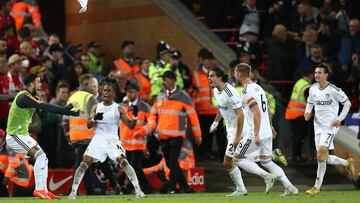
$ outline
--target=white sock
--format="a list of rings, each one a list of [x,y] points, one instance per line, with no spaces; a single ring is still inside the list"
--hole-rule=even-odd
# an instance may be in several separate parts
[[[237,166],[243,169],[248,172],[259,176],[263,178],[264,179],[266,179],[266,175],[270,174],[261,168],[254,162],[250,160],[246,159],[241,159],[233,158],[233,163]]]
[[[120,167],[124,169],[125,172],[132,184],[135,190],[135,192],[136,192],[140,191],[139,183],[135,172],[133,168],[128,162],[128,161],[124,159],[124,160],[121,161],[120,166]]]
[[[314,187],[318,188],[319,190],[322,184],[324,175],[325,175],[326,169],[326,161],[324,160],[319,160],[318,163],[317,176]]]
[[[77,168],[75,173],[73,179],[72,189],[71,192],[77,194],[77,192],[79,185],[81,182],[85,173],[88,168],[88,166],[85,162],[81,162],[78,168]]]
[[[40,150],[36,152],[34,156],[36,160],[35,161],[34,167],[35,185],[35,190],[44,190],[44,180],[43,182],[45,171],[45,166],[47,158],[45,154],[42,150]]]
[[[341,165],[345,167],[347,166],[347,162],[346,160],[334,155],[329,155],[327,160],[327,164],[334,165]]]
[[[273,174],[275,174],[286,189],[287,188],[293,186],[290,181],[289,181],[282,168],[277,165],[271,160],[266,160],[268,161],[261,161],[261,165],[263,166],[269,171]]]
[[[45,167],[45,171],[43,177],[44,190],[47,192],[48,192],[47,184],[48,172],[48,158],[46,158]]]
[[[227,170],[228,174],[229,172],[230,177],[236,186],[236,190],[239,191],[246,191],[245,184],[244,186],[243,180],[242,178],[240,169],[237,166]]]

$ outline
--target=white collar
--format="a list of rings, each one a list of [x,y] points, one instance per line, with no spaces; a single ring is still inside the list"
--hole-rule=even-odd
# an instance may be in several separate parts
[[[169,94],[173,94],[176,90],[176,88],[177,90],[176,85],[173,90],[169,91],[170,90],[166,90],[167,96],[169,96]]]

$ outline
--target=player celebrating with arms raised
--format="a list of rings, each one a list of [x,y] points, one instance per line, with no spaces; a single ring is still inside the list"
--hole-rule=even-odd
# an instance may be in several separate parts
[[[315,142],[317,153],[318,167],[317,172],[317,176],[314,187],[306,191],[307,194],[314,195],[320,193],[320,188],[322,184],[324,175],[326,171],[326,164],[337,165],[342,165],[348,170],[351,176],[353,175],[355,170],[353,164],[353,160],[352,158],[345,160],[334,155],[329,155],[329,150],[334,149],[333,141],[335,136],[338,131],[341,121],[344,120],[351,106],[351,104],[347,96],[341,89],[330,83],[327,80],[329,69],[328,65],[324,63],[317,65],[315,72],[315,79],[317,83],[311,86],[310,89],[304,116],[307,122],[312,116],[312,110],[315,105],[314,129],[315,133]],[[339,102],[344,105],[340,115],[338,115],[339,107]]]
[[[95,134],[87,148],[84,154],[84,158],[75,172],[71,193],[68,197],[70,199],[75,199],[79,185],[87,169],[95,162],[104,162],[108,156],[111,159],[119,164],[121,168],[123,168],[126,174],[134,187],[137,199],[145,197],[144,193],[141,191],[136,174],[132,166],[128,162],[125,156],[125,151],[122,146],[118,133],[118,128],[120,120],[131,129],[135,127],[137,120],[138,110],[137,106],[132,106],[134,119],[130,119],[127,113],[124,109],[114,102],[116,85],[107,82],[104,84],[103,95],[103,101],[92,108],[91,116],[88,121],[88,128],[95,127]]]
[[[41,89],[42,85],[39,76],[35,74],[30,74],[23,80],[27,88],[17,94],[10,108],[6,132],[7,132],[6,141],[8,147],[16,153],[27,154],[35,159],[34,169],[35,183],[35,190],[33,194],[40,199],[60,199],[60,198],[47,190],[48,162],[46,155],[35,140],[30,136],[28,132],[32,117],[36,109],[40,109],[60,114],[66,115],[79,116],[79,111],[75,112],[71,110],[74,105],[70,104],[64,107],[44,103],[36,96],[36,92]]]

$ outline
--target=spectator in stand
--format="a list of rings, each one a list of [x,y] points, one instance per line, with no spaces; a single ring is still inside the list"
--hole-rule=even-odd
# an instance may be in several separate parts
[[[315,30],[310,28],[304,32],[304,33],[302,37],[302,41],[298,44],[296,54],[297,52],[296,61],[296,65],[299,65],[300,63],[311,55],[310,51],[312,46],[314,46],[317,42],[317,34]]]
[[[339,0],[340,5],[340,9],[337,12],[335,16],[335,20],[336,19],[338,24],[337,25],[338,30],[342,33],[347,33],[349,29],[349,27],[348,25],[351,18],[355,17],[355,14],[358,12],[356,8],[359,8],[355,6],[350,3],[354,3],[356,1],[350,2],[347,0]]]
[[[122,41],[121,47],[122,57],[119,58],[114,61],[114,63],[116,70],[125,75],[129,81],[130,80],[133,79],[138,71],[139,71],[139,65],[135,55],[135,42],[133,41],[127,40],[123,42]]]
[[[121,103],[122,106],[128,114],[129,118],[133,120],[134,116],[132,113],[132,106],[136,105],[139,111],[137,117],[138,118],[137,123],[133,129],[131,129],[122,122],[120,124],[120,139],[123,146],[126,152],[126,157],[130,164],[134,169],[138,178],[140,186],[145,193],[151,193],[152,189],[151,185],[148,180],[143,171],[142,163],[145,157],[146,144],[147,136],[141,136],[135,137],[134,133],[141,129],[142,126],[146,125],[149,118],[150,112],[151,107],[139,97],[139,93],[140,89],[138,85],[130,82],[126,85],[127,95],[127,99]],[[130,182],[127,186],[126,184],[125,187],[131,187]]]
[[[260,35],[260,27],[261,19],[260,12],[257,8],[256,4],[258,0],[244,0],[238,12],[239,16],[239,22],[241,22],[239,34],[240,38],[241,38],[251,43],[257,42]]]
[[[153,101],[163,88],[162,78],[161,75],[165,72],[169,70],[171,70],[170,57],[171,59],[171,50],[169,44],[163,41],[160,41],[156,46],[157,55],[157,59],[159,59],[155,62],[150,64],[149,71],[149,76],[151,84],[150,102],[151,101]],[[176,80],[176,85],[180,88],[182,89],[184,85],[180,72],[177,70],[175,73],[177,77]]]
[[[359,19],[351,19],[349,22],[349,29],[347,33],[341,38],[341,42],[338,59],[342,69],[345,73],[350,73],[351,67],[351,57],[353,53],[360,51],[360,23]]]
[[[21,44],[22,42],[26,41],[30,42],[31,45],[35,51],[37,57],[39,56],[40,48],[39,50],[39,45],[38,41],[37,41],[33,39],[33,35],[31,29],[28,27],[23,27],[19,30],[18,31],[18,35],[17,35],[19,43]]]
[[[268,62],[269,66],[267,80],[292,80],[295,67],[296,47],[294,39],[288,35],[287,30],[285,26],[281,24],[277,24],[273,30],[272,37],[268,41],[268,46],[267,44],[268,52]]]
[[[289,1],[277,0],[273,0],[275,1],[270,1],[271,3],[269,7],[268,8],[267,12],[265,28],[264,32],[266,37],[270,37],[272,34],[273,29],[275,25],[280,24],[284,25],[285,27],[289,27],[291,23],[290,18],[289,20],[289,15],[291,15],[291,6]]]
[[[63,49],[61,45],[59,44],[53,44],[49,47],[49,51],[50,57],[52,61],[52,66],[53,66],[50,71],[51,71],[54,76],[55,76],[54,83],[57,84],[60,79],[63,79],[68,69],[65,65],[64,63],[63,54]]]
[[[295,72],[295,80],[299,80],[304,69],[304,68],[311,67],[314,71],[316,67],[321,63],[325,62],[329,64],[330,71],[328,80],[337,86],[341,86],[342,87],[345,81],[343,72],[341,70],[338,64],[334,59],[329,57],[325,57],[323,54],[323,49],[320,45],[316,44],[311,47],[310,52],[310,57],[303,60],[297,68]]]
[[[12,78],[8,64],[6,60],[7,59],[0,58],[0,110],[1,108],[0,115],[0,128],[2,129],[6,129],[7,119],[10,107],[11,102],[14,98],[17,93],[20,89],[15,89],[18,88],[22,88],[18,86],[21,84],[16,84],[12,79]]]
[[[54,33],[52,33],[51,35],[50,33],[47,43],[47,49],[44,51],[43,56],[49,56],[50,58],[49,47],[53,44],[60,44],[61,46],[60,38],[58,34]]]
[[[93,41],[87,44],[87,53],[89,57],[89,66],[88,64],[89,69],[89,73],[95,76],[102,74],[103,68],[99,60],[100,49],[99,51],[100,46],[97,42]]]
[[[190,121],[192,127],[192,131],[195,138],[195,143],[199,146],[201,143],[201,132],[198,118],[190,97],[183,91],[176,86],[176,75],[173,71],[169,70],[161,75],[164,86],[164,89],[157,97],[152,107],[150,116],[147,124],[134,134],[135,137],[147,135],[157,130],[159,135],[158,136],[163,154],[166,161],[166,165],[170,168],[170,193],[174,193],[178,192],[176,188],[177,183],[179,183],[180,188],[179,192],[188,193],[194,192],[188,184],[182,172],[178,161],[182,145],[185,138],[186,128],[188,120]],[[165,112],[173,112],[171,114]],[[172,122],[167,122],[171,120]]]
[[[139,62],[140,71],[135,75],[136,79],[135,83],[139,85],[140,89],[139,95],[142,100],[148,103],[150,100],[151,85],[149,75],[149,69],[150,63],[151,63],[149,59],[140,59]]]
[[[51,59],[47,56],[42,56],[39,61],[41,67],[44,67],[46,70],[46,72],[44,80],[49,86],[49,87],[51,94],[51,95],[55,95],[55,88],[57,84],[56,85],[55,81],[54,81],[56,77],[55,76],[53,70],[52,72],[53,64],[53,63]]]
[[[7,43],[5,39],[0,37],[0,58],[6,60],[8,55]]]
[[[76,63],[81,62],[81,58],[83,51],[82,45],[80,44],[76,45],[78,46],[73,46],[70,44],[65,53],[66,53],[66,63],[64,64],[68,64],[70,66],[74,65]]]
[[[90,58],[89,55],[85,54],[82,54],[81,57],[81,62],[84,66],[86,69],[88,73],[89,71]]]
[[[35,52],[35,51],[30,42],[26,41],[23,41],[20,45],[20,54],[25,58],[23,62],[26,67],[27,72],[29,72],[30,68],[39,64],[38,61],[38,57]]]
[[[9,65],[12,78],[11,79],[13,80],[14,84],[18,84],[19,88],[19,90],[22,90],[24,87],[23,80],[26,75],[26,69],[23,63],[24,59],[23,57],[22,57],[18,54],[14,54],[8,58],[8,65]]]
[[[320,21],[320,17],[318,9],[312,6],[309,0],[302,0],[297,6],[297,12],[294,17],[292,21],[292,25],[291,30],[300,34],[302,33],[309,28],[316,29]]]
[[[330,19],[325,19],[320,21],[320,23],[317,35],[317,41],[319,45],[323,47],[325,56],[335,57],[339,50],[340,44],[340,37],[338,33],[335,29]]]
[[[70,92],[71,92],[78,89],[80,84],[79,83],[79,79],[82,75],[87,73],[87,71],[82,63],[78,62],[77,62],[69,68],[68,73],[67,71],[66,79],[70,86]]]
[[[63,128],[62,123],[62,118],[63,116],[59,114],[51,114],[53,115],[49,115],[49,117],[53,116],[52,122],[48,124],[50,125],[47,131],[49,134],[53,134],[56,139],[56,165],[60,168],[71,168],[74,162],[74,158],[73,156],[74,152],[72,148],[66,139]],[[57,85],[56,90],[56,96],[48,103],[55,105],[61,106],[65,106],[70,94],[70,87],[67,83],[63,83],[61,82]]]
[[[9,14],[9,9],[8,9],[10,2],[5,0],[1,0],[3,1],[0,1],[0,36],[3,36],[5,31],[5,26],[9,26],[15,33],[15,19],[10,15]]]
[[[188,66],[182,62],[181,58],[182,56],[181,52],[177,50],[173,50],[172,52],[171,50],[171,57],[170,59],[171,69],[175,72],[179,71],[184,83],[184,88],[183,88],[187,93],[191,87],[192,82],[191,79],[191,74],[190,70]]]
[[[19,42],[16,36],[16,33],[13,28],[12,25],[6,25],[2,28],[4,28],[4,34],[3,36],[7,43],[8,51],[9,56],[13,54],[19,50]]]

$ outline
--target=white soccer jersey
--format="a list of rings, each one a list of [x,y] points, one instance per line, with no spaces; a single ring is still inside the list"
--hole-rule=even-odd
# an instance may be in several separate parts
[[[119,105],[115,102],[111,105],[109,106],[105,106],[102,101],[101,103],[97,104],[96,113],[103,113],[103,119],[101,120],[96,120],[95,136],[103,136],[107,139],[119,139],[118,131],[120,119],[120,114],[118,110]]]
[[[228,83],[226,83],[224,88],[221,92],[216,88],[214,88],[214,95],[217,101],[218,107],[221,114],[225,121],[226,126],[228,133],[230,128],[235,133],[236,133],[237,125],[237,115],[234,109],[242,108],[241,101],[241,99],[239,95],[233,86]],[[232,132],[233,136],[228,134],[228,138],[232,137],[236,135]],[[245,127],[246,129],[246,124],[244,122],[244,129]]]
[[[272,132],[269,118],[268,105],[264,90],[257,84],[255,83],[249,83],[244,89],[242,99],[242,103],[244,107],[245,120],[247,118],[249,138],[254,136],[254,127],[253,114],[251,110],[251,109],[254,105],[258,105],[260,111],[261,119],[260,129],[259,133],[260,139],[269,138],[267,137],[272,137]]]
[[[339,107],[339,102],[344,103],[349,99],[341,89],[330,83],[324,88],[320,89],[317,83],[310,87],[309,94],[307,101],[309,104],[313,104],[315,107],[315,115],[314,122],[322,125],[328,127],[330,127],[333,121],[335,121],[338,115]]]

